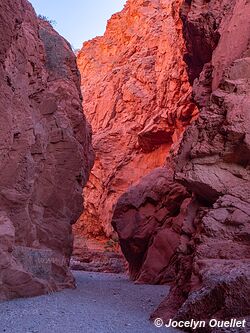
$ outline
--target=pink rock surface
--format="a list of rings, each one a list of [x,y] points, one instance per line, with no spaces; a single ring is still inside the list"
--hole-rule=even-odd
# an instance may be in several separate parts
[[[82,113],[80,86],[80,79],[74,55],[68,43],[54,31],[48,22],[38,20],[32,7],[26,0],[2,0],[0,4],[0,38],[1,42],[0,63],[0,80],[1,84],[0,95],[0,219],[0,299],[32,296],[74,286],[74,280],[68,268],[69,259],[72,248],[71,224],[75,222],[82,211],[82,189],[87,180],[93,159],[90,130]]]
[[[155,168],[163,165],[173,143],[177,142],[185,128],[197,113],[197,109],[191,101],[191,88],[189,83],[183,56],[185,48],[182,32],[182,23],[178,13],[182,1],[156,1],[128,0],[123,10],[115,15],[109,20],[105,34],[85,43],[77,58],[78,66],[82,76],[82,89],[84,100],[84,110],[93,128],[93,143],[96,154],[96,160],[87,186],[84,192],[86,205],[86,209],[75,229],[75,234],[96,238],[114,237],[111,222],[113,207],[119,197],[132,185],[145,175]]]

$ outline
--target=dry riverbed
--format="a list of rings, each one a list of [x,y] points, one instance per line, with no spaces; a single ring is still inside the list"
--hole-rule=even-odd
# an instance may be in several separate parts
[[[179,331],[172,329],[154,327],[148,320],[150,314],[168,292],[168,286],[134,285],[125,275],[119,274],[112,274],[81,272],[74,272],[77,282],[77,289],[73,290],[64,290],[63,292],[27,299],[21,299],[0,303],[0,332],[11,333],[119,333],[173,333]]]

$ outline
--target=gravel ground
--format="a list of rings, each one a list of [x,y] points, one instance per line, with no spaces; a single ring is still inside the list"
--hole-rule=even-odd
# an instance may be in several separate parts
[[[0,332],[11,333],[152,333],[173,333],[180,332],[174,329],[160,328],[155,327],[148,320],[149,315],[167,293],[169,288],[165,286],[135,285],[129,281],[125,275],[108,274],[102,273],[74,272],[77,282],[78,288],[74,290],[64,290],[63,292],[27,299],[21,299],[5,302],[0,302]]]

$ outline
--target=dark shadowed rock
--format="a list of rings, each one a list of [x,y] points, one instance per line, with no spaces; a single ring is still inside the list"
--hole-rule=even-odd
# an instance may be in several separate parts
[[[175,277],[175,255],[176,249],[180,246],[184,246],[186,236],[182,232],[184,223],[186,227],[185,231],[188,235],[191,231],[188,226],[189,220],[184,218],[188,215],[195,215],[195,204],[191,202],[190,195],[183,186],[173,181],[173,173],[171,169],[163,168],[158,168],[153,171],[142,179],[139,184],[132,187],[123,195],[119,199],[114,212],[112,223],[114,228],[117,232],[119,237],[122,250],[129,264],[130,277],[138,283],[161,283],[173,281]]]
[[[0,214],[0,299],[7,299],[17,297],[33,296],[67,287],[74,287],[74,280],[68,268],[72,245],[71,226],[82,212],[82,189],[87,180],[93,159],[90,141],[90,130],[82,113],[80,86],[80,80],[74,55],[68,43],[54,31],[48,22],[38,20],[31,5],[26,0],[3,0],[0,4],[0,38],[1,42],[0,59],[0,80],[1,84],[0,95]]]
[[[194,97],[201,110],[199,119],[185,131],[178,153],[174,158],[176,163],[175,172],[175,179],[195,194],[200,203],[200,208],[193,222],[195,229],[188,243],[188,250],[180,253],[177,260],[178,268],[176,284],[169,296],[160,306],[153,316],[166,319],[172,318],[184,320],[193,318],[206,320],[212,318],[245,318],[250,316],[250,231],[249,227],[250,217],[250,170],[249,166],[250,156],[250,119],[249,115],[250,99],[250,1],[214,1],[201,4],[199,1],[191,1],[191,6],[185,8],[184,32],[190,50],[196,50],[200,43],[210,46],[210,63],[204,65],[202,70],[202,63],[197,63],[193,54],[191,63],[187,62],[192,73],[198,70],[194,84]],[[204,19],[213,16],[217,23],[215,27],[220,37],[216,43],[212,40],[207,43],[212,36],[210,26],[204,24]],[[191,33],[190,26],[198,33],[199,38]],[[227,332],[236,332],[234,328]]]

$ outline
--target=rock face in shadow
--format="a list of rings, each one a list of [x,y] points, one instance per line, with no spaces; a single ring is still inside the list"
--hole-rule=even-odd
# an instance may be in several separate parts
[[[129,269],[130,277],[138,283],[149,283],[154,284],[159,283],[172,282],[176,278],[175,269],[175,261],[174,259],[177,248],[185,243],[186,236],[183,231],[184,225],[187,233],[192,231],[185,218],[188,212],[194,216],[196,211],[195,205],[191,200],[190,196],[185,187],[173,181],[173,172],[170,168],[165,167],[156,169],[142,179],[139,184],[132,187],[123,195],[118,200],[114,213],[112,223],[119,236],[121,248],[129,264]]]
[[[76,227],[75,234],[87,237],[100,238],[113,237],[111,222],[113,211],[113,207],[119,197],[132,185],[145,175],[155,168],[163,165],[173,143],[177,142],[186,127],[197,113],[197,109],[190,99],[191,91],[183,55],[186,51],[182,34],[182,23],[178,13],[182,1],[160,1],[128,0],[123,10],[115,15],[109,20],[105,34],[85,43],[77,58],[79,68],[82,76],[84,104],[84,109],[93,128],[93,143],[96,153],[96,161],[87,186],[84,191],[86,200],[86,209]]]
[[[211,318],[230,318],[250,316],[250,231],[249,227],[250,219],[250,118],[249,114],[250,100],[250,1],[211,1],[204,3],[195,0],[182,11],[184,22],[184,32],[189,51],[188,58],[189,73],[194,80],[193,96],[201,111],[199,119],[186,130],[178,152],[175,156],[175,179],[192,192],[201,205],[193,222],[195,230],[191,236],[186,251],[178,249],[178,257],[176,261],[177,281],[169,296],[160,306],[153,316],[167,320],[171,318],[184,320],[193,318],[205,320]],[[209,50],[209,58],[202,58],[202,49],[205,45]],[[200,62],[196,60],[198,45],[202,44],[199,57]],[[215,22],[211,31],[211,21]],[[208,327],[201,332],[210,331]]]
[[[250,1],[233,1],[223,0],[199,1],[185,1],[177,14],[183,19],[183,33],[188,51],[184,56],[186,63],[190,82],[193,86],[193,98],[200,111],[199,119],[194,122],[186,129],[179,145],[173,150],[166,168],[156,169],[120,197],[116,206],[113,217],[113,224],[119,236],[122,249],[130,267],[131,278],[138,282],[159,283],[174,281],[170,294],[153,314],[152,318],[183,320],[197,320],[243,318],[250,316],[250,231],[249,227],[250,219],[250,119],[249,115],[250,97]],[[200,332],[211,332],[208,326]],[[212,332],[222,332],[219,328]]]
[[[0,61],[0,79],[1,83],[0,96],[0,220],[0,300],[32,296],[74,286],[74,280],[68,268],[69,260],[72,249],[72,239],[71,226],[82,212],[82,188],[87,181],[93,158],[90,130],[82,113],[80,86],[80,80],[74,55],[68,43],[56,33],[47,21],[38,20],[32,7],[26,0],[2,0],[0,4],[0,38],[1,42]]]

